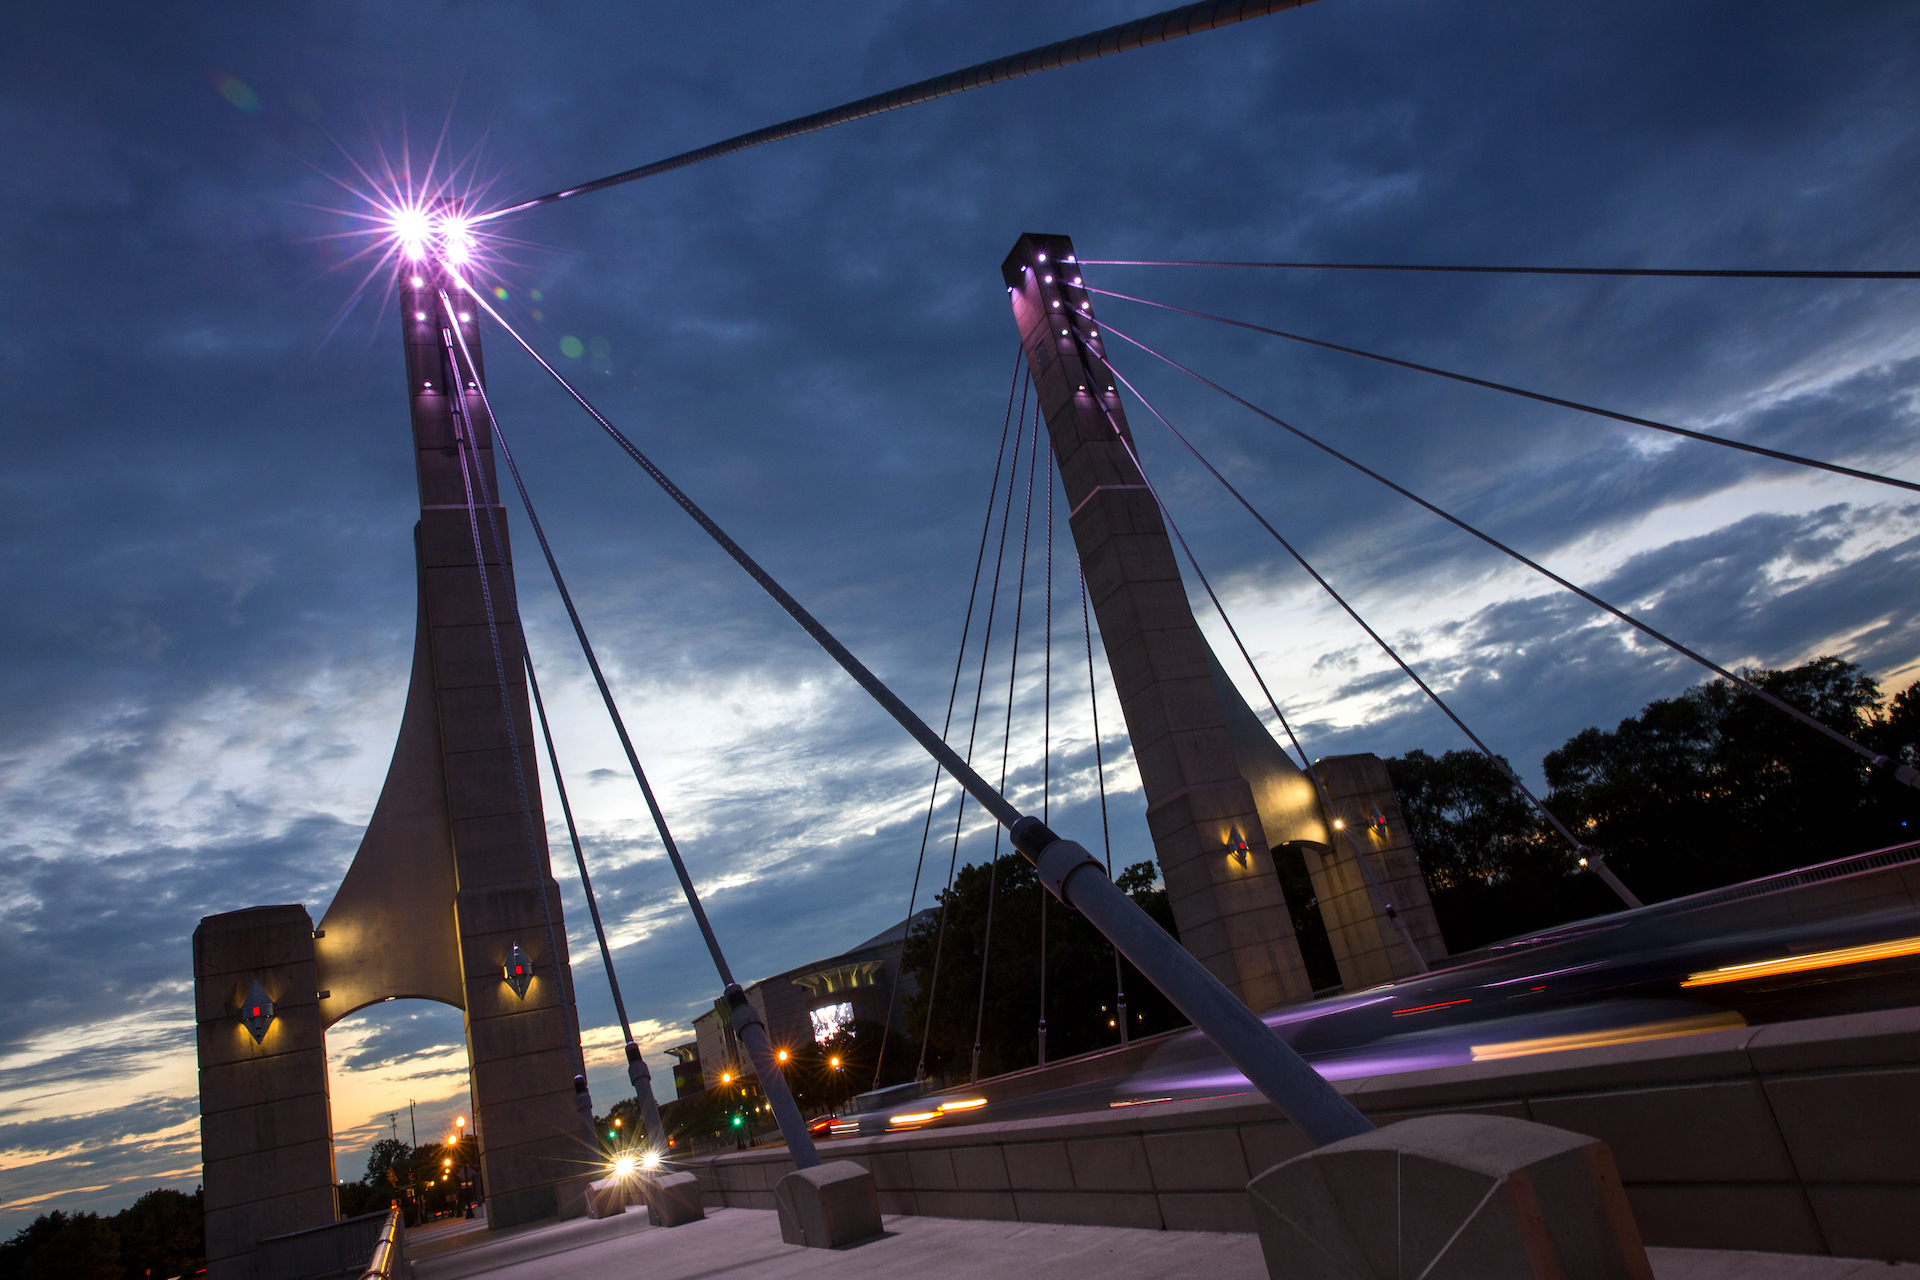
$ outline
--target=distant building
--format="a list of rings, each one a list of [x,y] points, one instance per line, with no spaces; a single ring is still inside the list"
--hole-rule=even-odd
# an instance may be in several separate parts
[[[665,1050],[675,1061],[673,1076],[676,1100],[700,1092],[705,1088],[697,1040]]]
[[[896,1030],[905,1030],[902,1011],[908,997],[917,989],[910,978],[902,979],[896,999],[892,992],[902,939],[911,927],[937,914],[931,907],[842,954],[760,980],[744,988],[747,998],[761,1017],[776,1048],[821,1043],[854,1021],[890,1022]],[[668,1052],[692,1065],[694,1074],[709,1087],[720,1083],[723,1072],[738,1077],[754,1075],[733,1033],[724,1002],[716,1001],[716,1008],[694,1019],[695,1042]],[[677,1096],[687,1096],[680,1086],[682,1067],[675,1066]],[[681,1058],[682,1050],[691,1050],[690,1058]]]

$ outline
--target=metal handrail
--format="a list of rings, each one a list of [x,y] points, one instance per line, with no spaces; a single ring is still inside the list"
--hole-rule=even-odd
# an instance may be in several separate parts
[[[1626,916],[1646,920],[1756,897],[1920,861],[1920,842],[1911,842],[1866,852],[1656,903],[1631,911],[1596,917],[1489,945],[1485,950],[1493,953],[1533,947],[1588,931],[1595,926],[1614,927]]]
[[[400,1206],[396,1203],[390,1208],[387,1220],[383,1226],[361,1280],[392,1280],[398,1273],[403,1254],[403,1221]]]

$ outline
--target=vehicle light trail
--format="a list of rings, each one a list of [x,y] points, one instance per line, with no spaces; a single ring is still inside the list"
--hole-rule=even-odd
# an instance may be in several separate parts
[[[1920,936],[1886,942],[1804,954],[1723,967],[1692,974],[1680,984],[1684,988],[1702,987],[1866,963],[1870,961],[1920,955]]]
[[[1736,1012],[1726,1011],[1690,1017],[1640,1024],[1597,1031],[1471,1046],[1472,1060],[1477,1062],[1553,1053],[1576,1049],[1628,1044],[1748,1026],[1746,1019]]]

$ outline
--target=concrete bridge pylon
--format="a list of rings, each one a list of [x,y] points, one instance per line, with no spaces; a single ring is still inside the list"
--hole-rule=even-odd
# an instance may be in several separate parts
[[[1021,236],[1001,269],[1065,492],[1071,527],[1148,802],[1147,817],[1181,941],[1216,976],[1255,1010],[1307,1000],[1312,992],[1273,859],[1300,856],[1310,876],[1344,986],[1353,991],[1417,971],[1355,858],[1362,850],[1427,960],[1446,952],[1384,765],[1373,756],[1335,757],[1315,763],[1335,811],[1328,814],[1313,784],[1271,736],[1221,667],[1194,618],[1165,521],[1129,449],[1132,437],[1120,396],[1100,367],[1106,353],[1070,237],[1031,233]],[[1364,821],[1369,830],[1349,841],[1329,828],[1335,822]]]
[[[451,396],[463,396],[485,494],[498,496],[488,422],[474,380],[485,376],[472,311],[460,323],[476,366],[467,379],[449,362],[439,290],[461,297],[437,266],[403,264],[399,292],[420,510],[415,532],[418,614],[411,680],[389,773],[356,856],[317,929],[299,905],[257,908],[205,918],[195,934],[194,954],[208,1263],[211,1280],[252,1280],[255,1241],[332,1222],[337,1215],[324,1042],[326,1028],[368,1005],[402,997],[434,1000],[463,1010],[480,1165],[493,1229],[577,1211],[599,1163],[575,1105],[580,1056],[576,1016],[563,1016],[560,993],[573,991],[560,896],[550,870],[506,525],[500,517],[498,555],[481,513],[481,556],[476,556]],[[256,982],[268,999],[263,1035],[247,1029]],[[513,771],[515,751],[528,788],[534,856]],[[493,645],[497,633],[512,722],[503,711]],[[506,971],[516,948],[531,963],[531,983]],[[481,572],[491,589],[496,626],[487,626]],[[560,954],[549,954],[542,896]]]

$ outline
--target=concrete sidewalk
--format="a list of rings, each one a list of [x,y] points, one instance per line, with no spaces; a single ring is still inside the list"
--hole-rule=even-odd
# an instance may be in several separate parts
[[[637,1274],[668,1280],[754,1280],[817,1275],[842,1280],[936,1280],[981,1277],[1003,1280],[1035,1275],[1090,1276],[1102,1280],[1152,1280],[1159,1277],[1196,1277],[1205,1280],[1265,1280],[1267,1275],[1256,1236],[1230,1233],[1199,1233],[906,1216],[885,1218],[886,1235],[842,1250],[810,1250],[782,1243],[773,1211],[712,1209],[704,1221],[669,1230],[652,1229],[641,1207],[615,1218],[542,1224],[504,1233],[461,1232],[423,1240],[410,1251],[416,1280],[464,1280],[468,1277],[520,1280],[564,1276],[571,1280],[629,1280]],[[1685,1249],[1648,1250],[1658,1280],[1920,1280],[1920,1264]]]

